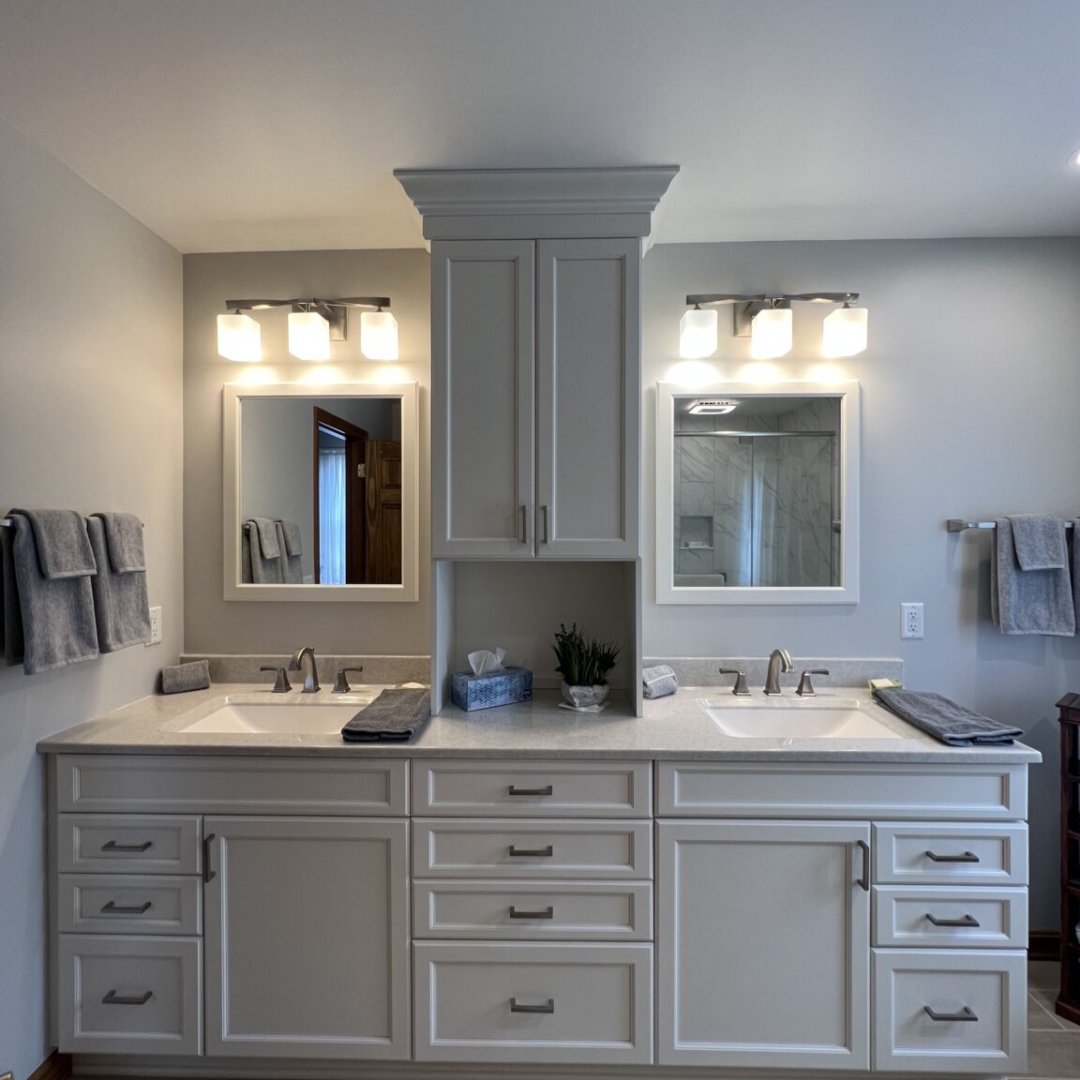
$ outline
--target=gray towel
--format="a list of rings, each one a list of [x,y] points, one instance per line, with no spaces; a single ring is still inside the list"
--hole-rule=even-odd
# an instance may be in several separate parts
[[[91,579],[99,648],[105,653],[148,642],[150,635],[150,619],[145,571],[116,572],[108,538],[108,524],[103,515],[87,518],[86,527],[99,572]],[[135,552],[125,548],[124,560],[133,561]],[[141,525],[137,546],[141,554]]]
[[[250,521],[255,527],[255,533],[263,559],[272,559],[280,557],[281,553],[278,540],[277,525],[273,519],[262,517],[253,517]]]
[[[343,728],[341,733],[344,740],[352,742],[367,742],[381,740],[403,741],[409,739],[430,717],[430,692],[425,689],[388,689],[381,692],[373,702],[355,715]]]
[[[21,512],[12,511],[10,517],[14,524],[13,558],[24,637],[24,671],[29,675],[97,657],[99,653],[90,575],[55,579],[48,578],[41,571],[33,526]]]
[[[13,548],[14,528],[0,527],[0,655],[5,666],[12,666],[22,663],[24,655],[23,632],[15,574]]]
[[[287,544],[287,534],[284,528],[284,523],[278,520],[276,527],[278,537],[279,549],[282,553],[280,560],[283,580],[286,583],[303,583],[302,558],[299,554],[290,554]]]
[[[1050,514],[1013,516],[1009,517],[1018,564],[1023,571],[1065,569],[1067,565],[1067,552],[1064,521]]]
[[[649,699],[653,699],[674,694],[678,689],[678,679],[673,669],[667,665],[660,665],[643,669],[642,674],[644,696]]]
[[[250,561],[252,582],[258,584],[282,584],[282,561],[280,556],[266,557],[263,553],[263,547],[259,536],[257,524],[253,521],[248,521],[244,527],[249,538]]]
[[[124,512],[100,512],[93,516],[103,519],[108,558],[113,572],[119,574],[135,572],[142,572],[146,571],[143,537],[143,523],[136,515]]]
[[[993,619],[1003,634],[1015,635],[1036,634],[1055,636],[1075,636],[1076,622],[1072,585],[1068,569],[1022,571],[1017,559],[1010,519],[1000,519],[996,521],[994,555],[991,561],[991,611]]]
[[[897,688],[883,688],[874,692],[883,705],[909,723],[932,735],[940,741],[952,746],[968,746],[986,744],[1007,744],[1024,735],[1021,729],[1004,725],[970,710],[938,694],[905,690]]]
[[[282,519],[277,522],[284,534],[284,552],[289,556],[299,556],[303,554],[301,530],[297,522]]]
[[[172,694],[209,688],[211,684],[210,680],[208,660],[203,659],[178,665],[169,666],[162,669],[161,674],[161,689],[163,694]]]
[[[249,530],[245,525],[241,529],[241,584],[253,583]]]
[[[87,534],[83,517],[74,510],[31,510],[15,509],[10,514],[17,514],[28,520],[33,529],[37,556],[41,572],[47,579],[58,580],[81,577],[94,574],[97,568]]]

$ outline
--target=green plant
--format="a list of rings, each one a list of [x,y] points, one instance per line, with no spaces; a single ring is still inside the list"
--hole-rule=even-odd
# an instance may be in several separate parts
[[[616,663],[621,647],[613,642],[604,642],[594,638],[588,639],[575,623],[569,630],[562,623],[559,631],[555,632],[555,643],[552,647],[558,661],[556,669],[568,685],[576,686],[606,685],[607,676]]]

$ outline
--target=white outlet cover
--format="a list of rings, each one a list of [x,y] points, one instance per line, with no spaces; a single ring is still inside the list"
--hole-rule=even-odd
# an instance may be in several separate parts
[[[149,608],[150,622],[150,637],[146,644],[148,645],[160,644],[163,638],[162,615],[162,610],[161,606],[154,606]]]

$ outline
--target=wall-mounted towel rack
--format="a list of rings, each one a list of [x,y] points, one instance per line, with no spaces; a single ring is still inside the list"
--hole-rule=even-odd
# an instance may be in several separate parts
[[[997,527],[995,521],[966,521],[962,519],[947,519],[946,524],[947,531],[951,533],[959,532],[971,529],[988,530],[993,530]],[[1074,526],[1072,521],[1065,521],[1064,525],[1066,529],[1070,529]]]

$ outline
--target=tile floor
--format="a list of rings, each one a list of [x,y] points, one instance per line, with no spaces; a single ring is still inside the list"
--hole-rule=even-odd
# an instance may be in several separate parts
[[[1028,1072],[1025,1080],[1080,1080],[1080,1027],[1054,1014],[1054,1005],[1059,983],[1059,967],[1054,962],[1031,962],[1029,966],[1028,995]]]

